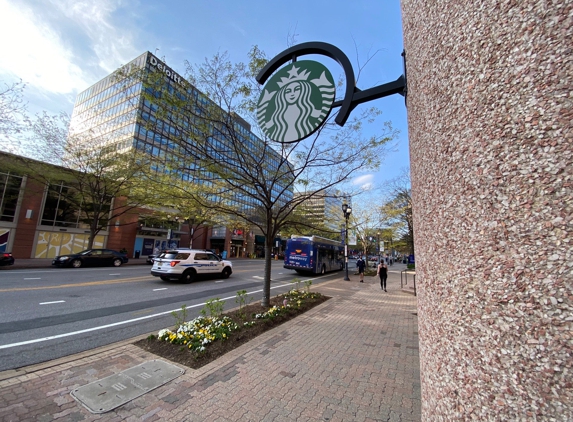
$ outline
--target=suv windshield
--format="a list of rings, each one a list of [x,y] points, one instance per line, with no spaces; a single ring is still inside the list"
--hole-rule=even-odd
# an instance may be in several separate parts
[[[159,257],[159,258],[170,259],[178,259],[183,260],[188,258],[190,254],[188,253],[179,253],[176,251],[169,251],[162,253]]]

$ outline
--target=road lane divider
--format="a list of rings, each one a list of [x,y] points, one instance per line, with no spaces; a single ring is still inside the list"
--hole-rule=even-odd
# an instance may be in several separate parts
[[[153,310],[155,309],[147,309],[146,310],[136,311],[138,312],[133,312],[130,314],[134,316],[143,315],[149,314],[155,311]]]
[[[57,303],[65,303],[65,301],[63,300],[59,300],[61,301],[57,301],[47,302],[39,303],[39,305],[56,304]]]
[[[182,309],[177,307],[177,309],[144,316],[127,320],[81,330],[70,332],[34,339],[15,343],[0,345],[0,349],[6,349],[26,345],[44,342],[46,341],[78,335],[110,328],[133,323],[148,319],[162,316],[178,312]],[[188,309],[205,306],[206,302],[198,304],[185,307]],[[271,290],[282,287],[287,287],[291,283],[287,284],[279,285],[271,287]],[[260,288],[259,290],[248,292],[247,295],[250,295],[264,291]],[[234,299],[237,297],[235,296],[230,296],[225,298],[219,299],[224,301]]]
[[[78,283],[64,284],[49,286],[28,287],[14,288],[4,289],[0,289],[0,292],[10,292],[27,291],[40,290],[59,289],[73,287],[85,287],[105,285],[112,284],[125,283],[145,281],[152,281],[151,276],[143,276],[139,277],[135,277],[120,279],[85,282]]]

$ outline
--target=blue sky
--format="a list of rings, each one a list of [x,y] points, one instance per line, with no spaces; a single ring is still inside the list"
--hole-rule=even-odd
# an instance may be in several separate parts
[[[218,52],[228,52],[232,61],[246,61],[251,46],[257,45],[271,58],[288,47],[289,36],[294,36],[296,43],[320,41],[335,45],[349,57],[357,74],[359,64],[363,64],[376,52],[359,75],[357,87],[364,89],[395,80],[403,73],[401,53],[403,49],[401,20],[399,0],[355,0],[351,1],[295,0],[283,2],[269,0],[171,1],[143,0],[0,0],[0,39],[4,40],[0,63],[0,81],[7,82],[21,79],[28,84],[25,93],[29,111],[35,113],[45,110],[50,113],[71,112],[77,94],[145,51],[149,50],[165,60],[174,70],[184,74],[184,60],[198,63]],[[359,107],[375,106],[383,111],[383,120],[390,120],[400,133],[394,152],[389,153],[378,172],[358,175],[356,182],[380,184],[399,175],[409,164],[406,112],[403,96],[393,95]],[[338,74],[337,64],[331,61],[329,68],[334,75]]]

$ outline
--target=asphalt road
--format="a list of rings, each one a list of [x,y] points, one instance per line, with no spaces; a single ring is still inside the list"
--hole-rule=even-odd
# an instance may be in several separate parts
[[[172,311],[180,311],[184,304],[187,309],[187,321],[199,315],[207,300],[217,298],[225,300],[225,311],[236,307],[236,292],[245,289],[255,302],[262,297],[264,261],[245,260],[233,262],[233,274],[229,279],[213,278],[203,278],[191,284],[181,284],[175,281],[165,282],[150,275],[150,266],[131,266],[96,268],[55,268],[0,271],[0,371],[17,368],[58,358],[145,334],[154,333],[163,328],[172,327],[175,321]],[[275,295],[293,288],[292,282],[296,277],[300,280],[302,289],[304,280],[312,279],[314,284],[339,276],[338,272],[324,276],[304,277],[282,267],[282,261],[272,262],[271,295]]]

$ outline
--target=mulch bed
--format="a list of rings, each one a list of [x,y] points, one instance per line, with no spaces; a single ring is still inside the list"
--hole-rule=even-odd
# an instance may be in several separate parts
[[[266,312],[268,308],[263,308],[259,302],[245,306],[243,312],[244,320],[237,310],[222,313],[241,326],[245,322],[256,321],[255,325],[248,327],[243,327],[236,331],[225,341],[216,341],[208,345],[203,353],[198,354],[181,345],[172,344],[166,341],[160,341],[156,337],[140,340],[134,343],[138,347],[171,361],[195,369],[199,368],[215,360],[223,355],[267,331],[292,319],[331,298],[330,297],[318,294],[317,298],[304,300],[300,308],[289,308],[288,312],[271,319],[255,319],[254,315]],[[281,306],[283,299],[280,295],[270,299],[270,306]]]

